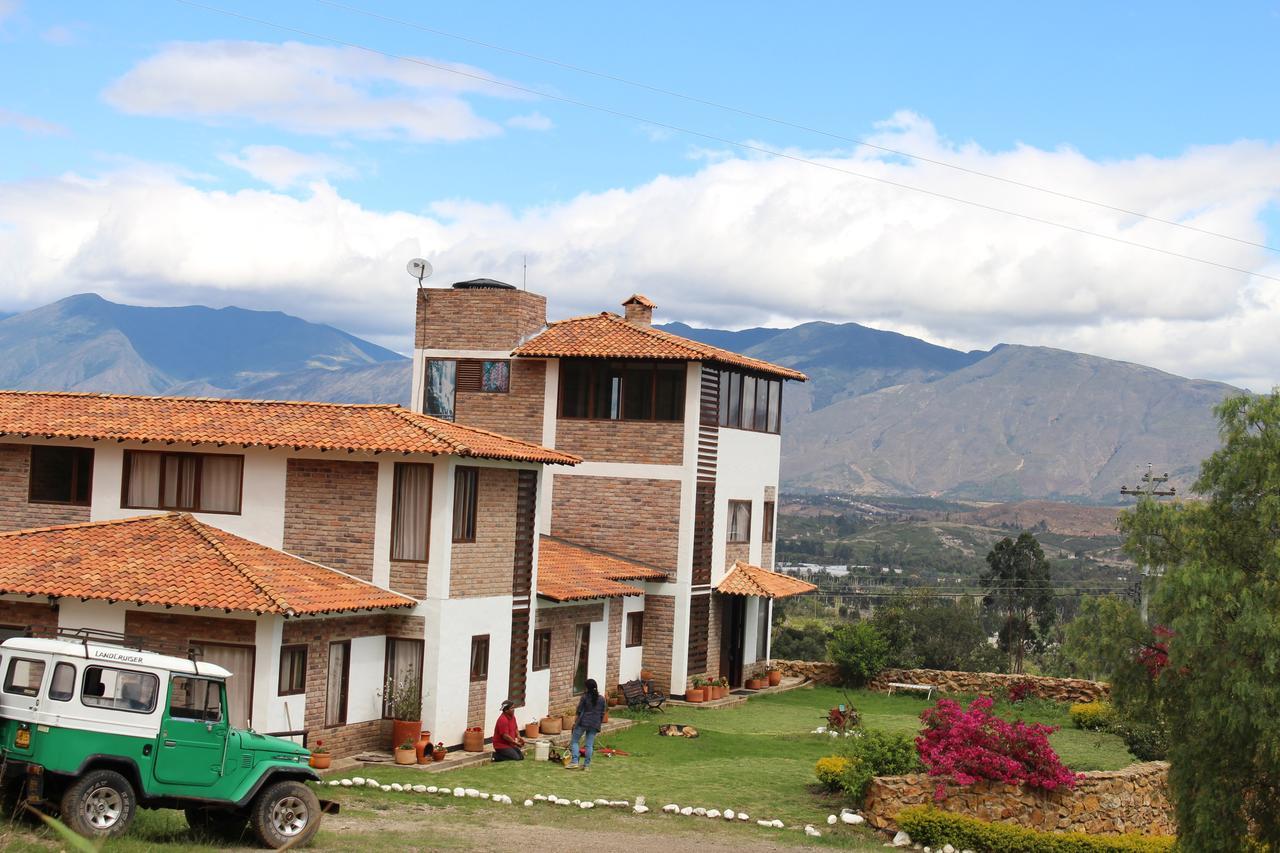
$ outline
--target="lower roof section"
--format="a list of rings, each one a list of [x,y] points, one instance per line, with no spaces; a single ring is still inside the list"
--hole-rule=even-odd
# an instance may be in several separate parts
[[[743,561],[738,561],[717,586],[717,591],[723,594],[754,596],[769,598],[783,598],[811,592],[817,589],[815,585],[793,577],[752,565]]]
[[[556,602],[620,597],[645,594],[642,588],[621,582],[626,580],[661,582],[669,580],[668,573],[642,563],[551,536],[540,536],[537,581],[537,593],[539,597]]]

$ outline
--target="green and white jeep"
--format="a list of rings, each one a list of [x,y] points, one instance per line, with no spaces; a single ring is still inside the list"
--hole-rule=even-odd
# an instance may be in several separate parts
[[[29,804],[59,812],[63,823],[87,837],[112,837],[125,833],[138,808],[183,808],[193,829],[222,840],[240,837],[248,823],[262,844],[274,849],[305,844],[314,836],[324,811],[337,811],[335,803],[322,803],[306,782],[320,778],[309,766],[309,751],[293,742],[231,727],[225,715],[227,670],[211,664],[141,650],[120,638],[107,641],[103,632],[83,631],[71,639],[11,638],[0,646],[0,776]]]

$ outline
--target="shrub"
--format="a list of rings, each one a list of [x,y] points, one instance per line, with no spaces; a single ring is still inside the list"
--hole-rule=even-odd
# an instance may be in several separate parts
[[[1169,746],[1169,736],[1167,724],[1160,720],[1153,722],[1135,719],[1122,715],[1110,724],[1109,730],[1123,739],[1130,752],[1141,761],[1163,760],[1167,757]]]
[[[1069,713],[1074,725],[1078,728],[1084,730],[1099,731],[1108,729],[1114,719],[1114,711],[1110,703],[1103,701],[1091,701],[1091,702],[1072,704]]]
[[[816,621],[789,621],[774,628],[771,648],[772,658],[787,660],[817,661],[826,660],[827,650],[827,643],[831,633],[830,628]]]
[[[872,778],[876,776],[899,775],[918,771],[921,767],[914,742],[910,736],[902,734],[891,734],[874,730],[865,730],[857,737],[850,740],[845,752],[849,763],[841,778],[841,786],[846,793],[857,802],[861,802]]]
[[[943,699],[920,715],[925,727],[916,742],[920,756],[930,775],[950,778],[963,786],[984,779],[1051,790],[1061,787],[1073,787],[1077,777],[1062,764],[1047,740],[1056,727],[1019,721],[1009,722],[991,714],[993,699],[978,696],[965,711],[953,700]],[[945,793],[945,785],[939,782],[934,796],[941,799]]]
[[[1034,695],[1035,687],[1035,683],[1028,680],[1020,680],[1009,685],[1007,692],[1009,702],[1017,704]]]
[[[843,626],[836,630],[828,644],[828,656],[837,665],[844,685],[852,687],[862,687],[885,667],[888,656],[888,644],[883,635],[868,622],[859,622]]]
[[[945,812],[929,806],[915,806],[899,812],[894,818],[898,826],[910,836],[913,842],[930,845],[936,849],[941,845],[950,844],[959,849],[1002,851],[1009,853],[1167,853],[1174,849],[1175,839],[1169,836],[1146,836],[1134,834],[1099,836],[1076,832],[1068,833],[1044,832],[1007,824],[990,823],[972,817]]]
[[[841,789],[841,778],[850,765],[850,759],[843,756],[826,756],[818,760],[815,766],[815,774],[820,782],[827,790],[836,791]]]

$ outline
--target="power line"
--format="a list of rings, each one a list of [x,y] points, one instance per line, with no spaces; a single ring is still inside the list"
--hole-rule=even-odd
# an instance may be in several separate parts
[[[489,84],[642,123],[655,127],[835,172],[1025,220],[1200,264],[1280,283],[1280,277],[1126,239],[985,203],[848,169],[757,145],[743,142],[647,118],[616,109],[539,90],[418,58],[406,56],[209,5],[191,0],[172,0],[180,4],[342,46],[476,80]]]
[[[478,39],[371,11],[331,0],[312,0],[316,3],[500,52],[670,97],[755,119],[969,174],[1123,214],[1278,253],[1280,248],[1119,206],[1110,203],[1015,179],[847,136],[791,121],[588,68],[514,48],[483,41]]]

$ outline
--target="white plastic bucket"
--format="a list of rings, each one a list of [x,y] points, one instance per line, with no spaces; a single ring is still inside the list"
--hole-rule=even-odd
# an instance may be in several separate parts
[[[549,760],[550,754],[550,742],[544,739],[540,739],[535,742],[535,760],[542,761]]]

